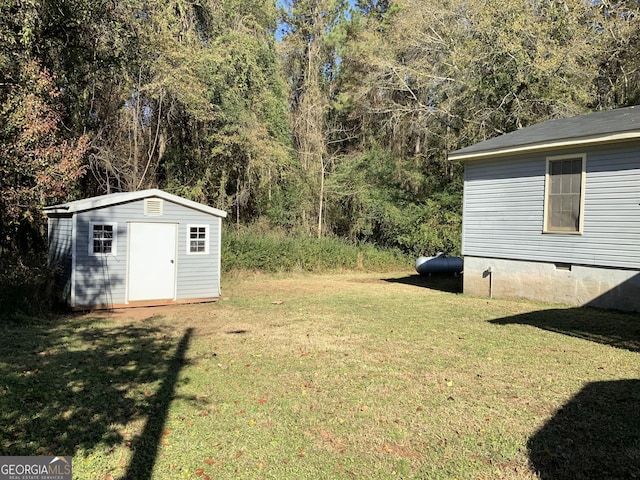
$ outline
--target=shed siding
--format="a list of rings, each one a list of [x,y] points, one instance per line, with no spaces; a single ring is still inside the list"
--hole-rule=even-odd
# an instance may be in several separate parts
[[[48,239],[49,245],[48,260],[48,264],[52,267],[56,269],[56,290],[60,300],[64,302],[69,299],[71,284],[72,256],[73,228],[73,221],[71,216],[65,217],[48,218]]]
[[[164,199],[163,216],[144,216],[144,199],[135,201],[77,213],[76,233],[77,237],[75,306],[84,305],[101,305],[124,304],[127,300],[127,281],[128,223],[133,222],[160,223],[178,223],[177,254],[177,281],[176,300],[185,299],[215,297],[219,295],[218,246],[221,224],[220,218],[168,201]],[[117,256],[89,256],[89,227],[91,222],[117,222]],[[187,224],[210,224],[210,249],[208,255],[186,255]]]
[[[640,174],[640,142],[630,142],[620,145],[573,151],[554,151],[526,156],[467,162],[465,166],[465,180],[463,210],[463,255],[482,257],[540,261],[627,268],[640,268]],[[584,216],[583,235],[543,234],[544,181],[547,157],[567,153],[587,153]]]
[[[218,256],[219,250],[219,242],[221,235],[221,219],[212,216],[195,210],[184,209],[182,223],[179,227],[178,244],[177,299],[216,297],[220,296],[219,260]],[[188,224],[209,224],[209,249],[207,255],[187,255]]]
[[[74,306],[92,306],[109,305],[126,303],[127,241],[127,217],[128,205],[119,205],[100,209],[76,213],[76,238],[75,287]],[[89,256],[89,231],[91,222],[96,223],[117,223],[116,234],[116,256]]]

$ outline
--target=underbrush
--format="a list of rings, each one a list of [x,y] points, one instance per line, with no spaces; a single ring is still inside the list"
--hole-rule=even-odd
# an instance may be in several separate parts
[[[16,319],[22,316],[32,316],[39,317],[50,313],[54,303],[54,273],[46,264],[46,259],[41,255],[6,255],[0,259],[0,320]]]
[[[371,271],[389,271],[408,268],[411,264],[411,259],[397,250],[381,249],[369,244],[351,244],[334,237],[315,238],[303,235],[295,236],[277,231],[264,231],[257,229],[243,229],[235,231],[227,230],[223,233],[222,252],[222,272],[249,270],[274,273],[287,271],[320,272],[348,270]]]

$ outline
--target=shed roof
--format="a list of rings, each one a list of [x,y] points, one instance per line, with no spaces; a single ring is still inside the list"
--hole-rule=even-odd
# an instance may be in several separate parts
[[[133,192],[120,192],[78,200],[56,205],[45,207],[44,209],[47,214],[73,213],[85,211],[154,197],[163,199],[190,208],[219,217],[223,218],[227,216],[227,212],[168,193],[158,189],[149,189]]]
[[[640,105],[623,108],[598,112],[562,119],[551,120],[520,129],[452,152],[447,156],[451,160],[472,160],[499,156],[516,153],[524,153],[552,148],[564,148],[640,139]]]

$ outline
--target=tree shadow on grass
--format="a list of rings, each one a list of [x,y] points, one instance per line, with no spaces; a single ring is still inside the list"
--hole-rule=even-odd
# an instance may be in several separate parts
[[[169,329],[147,321],[126,325],[112,325],[92,319],[66,319],[30,324],[0,325],[0,449],[3,455],[73,455],[77,452],[91,450],[101,446],[109,448],[124,443],[121,426],[137,421],[146,421],[144,430],[130,444],[134,451],[127,478],[148,478],[142,472],[151,473],[163,427],[192,332],[188,330],[179,338]]]
[[[573,398],[556,413],[552,419],[530,438],[527,444],[531,464],[542,480],[567,480],[582,479],[605,480],[640,478],[640,380],[629,380],[594,382],[587,385]]]
[[[540,430],[530,437],[527,446],[531,465],[542,480],[615,480],[640,477],[640,380],[627,380],[594,382],[588,384],[553,416]],[[544,310],[492,320],[493,324],[502,325],[517,324],[533,326],[545,330],[640,353],[640,318],[638,314],[582,307]]]
[[[152,414],[148,415],[144,430],[134,443],[135,449],[125,480],[141,480],[150,479],[160,443],[162,434],[176,386],[179,374],[185,361],[185,356],[193,330],[189,328],[185,332],[180,341],[173,356],[167,366],[166,371],[160,387],[154,396]]]
[[[462,275],[455,276],[450,274],[434,274],[426,276],[416,274],[398,278],[387,278],[382,280],[392,283],[397,283],[435,290],[451,293],[462,293],[463,281]]]
[[[534,326],[541,329],[587,340],[635,352],[640,352],[640,314],[584,307],[577,308],[555,309],[537,311],[494,320],[490,322],[499,325],[518,324]]]

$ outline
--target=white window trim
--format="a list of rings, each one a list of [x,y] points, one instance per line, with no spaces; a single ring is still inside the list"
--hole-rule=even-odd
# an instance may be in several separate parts
[[[88,244],[88,254],[91,256],[96,256],[100,257],[109,256],[117,256],[117,222],[97,222],[89,222],[89,230],[88,234],[89,238]],[[93,247],[93,236],[94,226],[112,226],[113,232],[112,244],[112,248],[110,253],[106,253],[94,252]]]
[[[586,182],[586,153],[580,154],[570,154],[546,157],[545,183],[543,209],[543,233],[548,234],[583,235],[584,217],[585,192]],[[547,228],[549,218],[548,217],[548,198],[550,187],[550,165],[551,161],[566,160],[570,159],[581,159],[582,161],[581,183],[580,200],[580,206],[579,227],[578,231],[553,230]]]
[[[188,224],[186,228],[186,255],[209,255],[210,231],[210,225],[206,224]],[[190,251],[191,242],[190,235],[192,228],[205,228],[205,238],[204,240],[205,244],[205,248],[204,252],[194,252]]]

